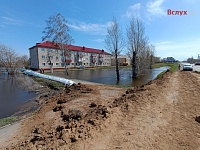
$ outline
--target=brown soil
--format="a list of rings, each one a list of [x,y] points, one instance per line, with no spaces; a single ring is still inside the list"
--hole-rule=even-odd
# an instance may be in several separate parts
[[[128,150],[156,150],[164,150],[168,149],[177,150],[187,149],[196,150],[200,149],[200,74],[188,72],[176,72],[172,74],[168,71],[163,77],[151,82],[144,86],[136,89],[125,89],[103,85],[87,85],[79,84],[67,87],[65,91],[52,97],[43,98],[44,105],[31,117],[22,122],[19,131],[10,140],[9,145],[6,149],[47,149],[96,150],[111,150],[115,149]]]

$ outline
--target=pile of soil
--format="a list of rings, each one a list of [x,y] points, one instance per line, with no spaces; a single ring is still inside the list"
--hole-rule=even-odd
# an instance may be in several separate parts
[[[200,144],[199,138],[200,132],[200,127],[198,121],[198,113],[200,108],[199,103],[200,91],[199,82],[196,82],[197,78],[192,73],[186,72],[177,72],[173,74],[170,72],[167,73],[154,81],[152,81],[143,86],[136,88],[132,88],[126,89],[103,85],[91,85],[75,84],[69,87],[66,87],[65,91],[51,97],[46,97],[42,100],[44,104],[33,116],[22,123],[21,130],[14,137],[11,145],[6,148],[11,149],[72,149],[76,150],[89,149],[99,150],[104,149],[175,149],[197,149]]]
[[[66,86],[65,91],[51,97],[44,97],[43,100],[44,106],[39,109],[35,116],[28,120],[29,127],[27,129],[27,122],[23,124],[26,126],[26,131],[32,131],[26,135],[26,140],[19,143],[16,145],[10,147],[13,148],[18,148],[22,147],[30,149],[34,147],[38,149],[39,148],[57,148],[67,144],[73,143],[78,141],[84,139],[91,137],[90,130],[98,130],[100,125],[101,125],[103,120],[107,118],[109,113],[107,106],[102,105],[97,102],[91,102],[88,106],[80,107],[77,106],[73,107],[69,107],[69,103],[75,99],[86,96],[84,94],[91,94],[94,96],[99,93],[97,91],[93,86],[92,88],[85,85],[78,83],[80,84],[74,84],[71,86]],[[21,133],[25,133],[24,131]]]

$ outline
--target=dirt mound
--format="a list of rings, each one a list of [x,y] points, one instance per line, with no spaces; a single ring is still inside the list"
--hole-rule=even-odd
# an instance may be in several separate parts
[[[24,122],[19,137],[24,136],[21,141],[9,147],[9,149],[74,149],[78,150],[87,149],[93,150],[112,149],[148,149],[152,150],[157,149],[198,149],[200,132],[199,119],[199,92],[200,88],[197,82],[198,76],[196,78],[188,72],[175,72],[174,74],[168,72],[154,81],[151,81],[145,85],[140,87],[126,89],[96,85],[88,85],[76,84],[66,87],[65,91],[52,97],[47,97],[45,100],[46,104],[31,118]]]
[[[28,129],[32,131],[26,137],[28,138],[19,144],[11,146],[11,148],[29,148],[27,149],[37,148],[37,149],[46,147],[47,148],[57,148],[67,144],[73,143],[78,141],[84,139],[91,137],[90,132],[92,130],[97,130],[101,125],[103,120],[108,117],[109,112],[109,108],[103,105],[93,102],[88,104],[87,108],[83,109],[77,106],[77,108],[71,108],[66,105],[75,98],[84,97],[85,94],[96,94],[97,92],[95,89],[79,83],[80,84],[74,84],[71,86],[66,86],[65,91],[50,98],[46,98],[46,105],[39,110],[38,114],[29,120],[32,121],[37,120],[36,124]],[[47,112],[53,116],[48,118],[38,120]],[[47,103],[49,107],[47,109]]]
[[[127,89],[125,93],[120,96],[109,103],[99,104],[96,102],[92,102],[88,104],[82,108],[77,106],[72,108],[69,107],[71,101],[80,97],[84,97],[84,95],[91,94],[95,97],[98,93],[97,89],[93,86],[88,87],[88,86],[81,84],[74,84],[71,86],[66,86],[64,92],[58,94],[52,97],[47,97],[45,101],[46,101],[46,106],[40,109],[38,113],[35,117],[36,119],[41,117],[42,115],[46,115],[46,112],[50,113],[53,117],[50,117],[49,120],[45,118],[43,121],[43,119],[29,129],[32,132],[27,135],[27,139],[19,144],[11,147],[14,148],[22,148],[22,147],[31,149],[36,147],[37,149],[46,147],[47,148],[59,148],[67,145],[70,147],[71,144],[90,138],[93,131],[95,132],[100,130],[102,124],[109,116],[111,112],[110,110],[115,107],[119,107],[126,111],[129,109],[129,103],[137,100],[141,96],[139,93],[143,91],[147,90],[147,86],[151,85],[151,82],[146,85],[140,87]],[[160,79],[157,79],[156,84],[161,83],[158,81],[162,80],[162,76]],[[49,107],[47,110],[47,106]]]

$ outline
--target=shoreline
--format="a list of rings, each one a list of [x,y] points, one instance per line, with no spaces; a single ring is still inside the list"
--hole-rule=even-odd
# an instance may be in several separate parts
[[[13,114],[5,118],[11,117],[16,117],[14,116],[21,118],[22,116],[22,118],[28,115],[28,116],[36,111],[41,107],[45,100],[42,99],[45,98],[50,97],[63,91],[64,90],[53,90],[51,89],[47,86],[45,86],[39,82],[34,80],[33,77],[28,76],[28,79],[32,81],[30,82],[33,84],[37,84],[36,87],[38,88],[30,88],[30,87],[26,85],[21,85],[29,92],[35,92],[36,94],[36,96],[30,99],[29,99],[23,103],[19,106],[17,106],[21,108]],[[99,83],[82,80],[76,79],[69,79],[75,82],[77,84],[79,83],[89,85],[106,85],[116,87],[130,88],[130,86],[124,86],[114,85]],[[159,75],[162,74],[162,75],[166,73],[166,71],[162,71],[154,80],[150,80],[149,82],[153,81],[159,77],[160,77]],[[148,82],[144,84],[144,85],[149,83]],[[0,120],[3,119],[2,117]]]

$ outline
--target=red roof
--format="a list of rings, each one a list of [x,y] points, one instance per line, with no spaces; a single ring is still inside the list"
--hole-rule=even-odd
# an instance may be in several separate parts
[[[99,54],[103,54],[112,55],[108,53],[103,50],[96,49],[92,48],[89,48],[82,46],[69,45],[65,44],[64,47],[69,49],[70,50],[82,52],[95,53]],[[31,49],[35,47],[42,47],[46,48],[59,49],[58,45],[56,43],[48,41],[47,41],[40,43],[35,43],[37,44],[29,49]]]

